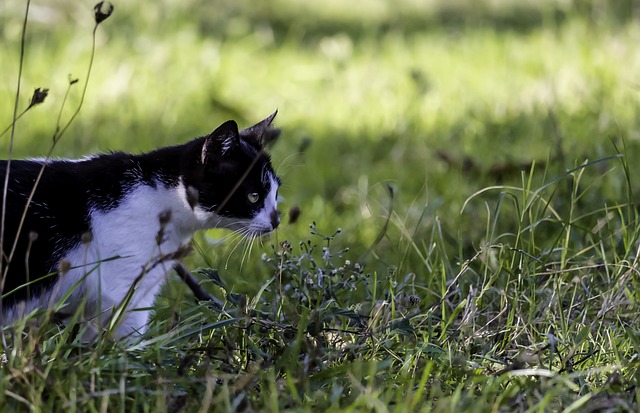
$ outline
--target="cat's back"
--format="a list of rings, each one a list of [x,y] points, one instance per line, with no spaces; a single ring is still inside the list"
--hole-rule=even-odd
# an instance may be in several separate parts
[[[82,194],[88,199],[94,192],[103,193],[110,190],[114,190],[126,180],[127,171],[131,171],[134,157],[128,154],[118,152],[114,153],[96,155],[79,159],[35,158],[8,161],[0,159],[0,189],[3,188],[7,172],[9,173],[8,186],[8,196],[20,198],[33,192],[33,200],[44,199],[54,202],[74,199],[75,203],[83,200],[77,197]]]
[[[47,161],[46,159],[35,158],[31,159],[27,159],[13,160],[9,161],[4,159],[0,160],[0,176],[3,180],[1,185],[4,185],[4,179],[8,170],[9,174],[8,184],[11,186],[21,186],[25,184],[30,180],[35,180],[42,168],[43,164],[52,163],[52,161]]]
[[[37,207],[46,204],[54,205],[63,203],[65,199],[79,201],[73,194],[83,191],[82,184],[83,169],[82,162],[72,162],[64,160],[37,159],[13,160],[9,162],[5,160],[0,160],[0,190],[4,190],[5,180],[7,184],[6,195],[7,214],[16,212],[16,203],[20,204],[31,197],[33,206]]]
[[[76,160],[43,158],[35,158],[22,160],[0,161],[0,197],[4,191],[5,179],[7,183],[5,202],[0,203],[0,210],[5,218],[5,235],[14,238],[20,221],[24,218],[25,224],[20,232],[35,231],[52,240],[58,238],[75,238],[88,227],[93,209],[109,209],[116,205],[131,184],[124,182],[131,156],[123,153],[99,155]]]

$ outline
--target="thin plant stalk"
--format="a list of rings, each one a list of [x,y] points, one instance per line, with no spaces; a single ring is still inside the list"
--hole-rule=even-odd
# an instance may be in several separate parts
[[[92,33],[92,45],[90,58],[85,81],[81,96],[80,101],[75,111],[65,125],[61,129],[59,123],[59,117],[53,137],[51,146],[45,157],[47,158],[51,157],[52,153],[60,139],[77,116],[82,108],[89,82],[95,56],[96,42],[96,33],[99,23],[95,23]],[[20,233],[27,215],[28,208],[32,200],[46,167],[46,163],[43,163],[37,176],[24,208],[18,227],[16,234]],[[4,286],[4,281],[8,273],[8,268],[10,263],[14,256],[18,241],[18,235],[17,234],[10,252],[7,258],[7,266],[3,269],[2,280],[0,287],[0,291]],[[3,202],[6,202],[6,191],[8,183],[8,170],[5,180],[5,196],[3,196]],[[71,87],[75,82],[73,79],[68,87]],[[3,225],[4,223],[4,203],[3,205]],[[65,96],[65,101],[68,94],[68,90]]]
[[[18,106],[20,97],[21,83],[25,52],[26,34],[31,1],[27,0],[22,29],[20,49],[19,66],[17,83],[12,120],[6,171],[3,187],[2,202],[2,213],[0,219],[0,251],[4,252],[4,237],[7,195],[10,174],[11,160],[12,156],[16,122],[18,118]],[[3,268],[4,264],[3,259],[0,259],[0,272],[2,275],[0,278],[0,292],[4,289],[5,278],[7,273],[6,269]],[[10,257],[6,262],[6,268],[8,269],[10,261]],[[0,295],[0,309],[2,306],[2,298]],[[0,320],[3,314],[0,311]],[[17,242],[17,234],[16,239]]]

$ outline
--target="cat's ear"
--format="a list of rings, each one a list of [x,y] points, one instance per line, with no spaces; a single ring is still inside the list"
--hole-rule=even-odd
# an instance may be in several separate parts
[[[207,163],[207,160],[213,157],[218,157],[226,155],[234,150],[240,143],[240,136],[237,124],[234,120],[229,120],[222,124],[207,136],[202,147],[201,156],[200,160],[202,164]]]
[[[266,145],[276,140],[280,136],[281,130],[270,126],[277,114],[277,109],[275,112],[263,120],[252,126],[241,131],[240,132],[240,137],[255,146],[261,149]]]

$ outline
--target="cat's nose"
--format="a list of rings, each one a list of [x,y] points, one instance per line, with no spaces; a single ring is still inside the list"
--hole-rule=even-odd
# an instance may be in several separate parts
[[[280,215],[278,211],[276,210],[272,210],[270,214],[270,222],[273,229],[276,229],[278,226],[280,222]]]

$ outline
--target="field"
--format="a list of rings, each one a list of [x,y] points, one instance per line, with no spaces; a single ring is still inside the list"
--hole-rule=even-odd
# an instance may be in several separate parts
[[[33,317],[3,331],[0,365],[0,411],[159,412],[253,411],[412,412],[638,411],[640,400],[640,275],[640,216],[637,203],[640,186],[640,7],[633,0],[456,0],[252,1],[247,0],[115,2],[114,14],[97,26],[93,48],[93,1],[32,1],[28,12],[22,74],[18,75],[26,1],[0,2],[0,133],[10,126],[19,84],[18,113],[28,107],[34,88],[49,88],[49,96],[17,121],[14,137],[8,130],[0,136],[0,152],[18,157],[43,156],[75,157],[108,150],[141,152],[204,135],[229,118],[247,127],[278,109],[277,125],[284,132],[270,151],[281,179],[283,225],[270,237],[250,245],[220,230],[198,234],[186,263],[207,290],[227,303],[223,313],[198,300],[175,275],[158,301],[150,330],[138,343],[118,343],[106,337],[91,345],[82,345],[74,329]]]

